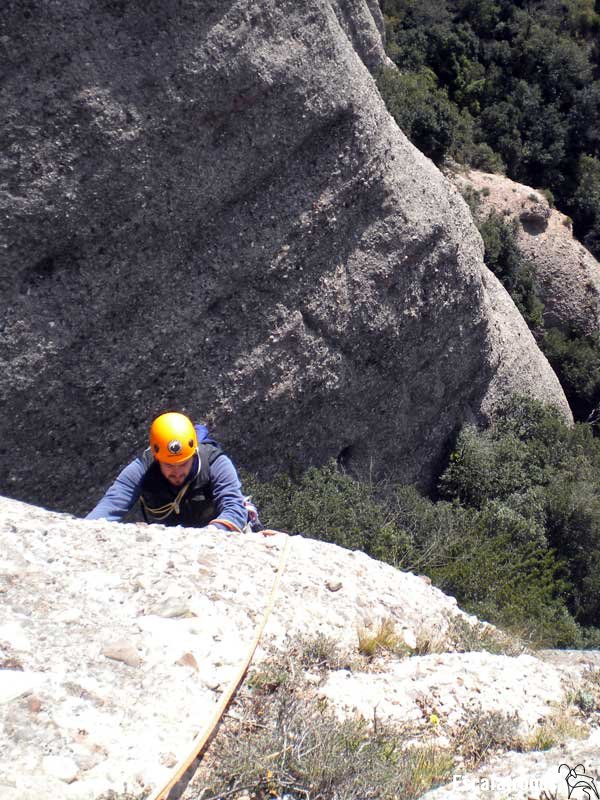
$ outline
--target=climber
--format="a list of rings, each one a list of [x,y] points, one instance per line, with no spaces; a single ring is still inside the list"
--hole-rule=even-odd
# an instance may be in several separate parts
[[[196,527],[212,525],[225,530],[240,531],[249,523],[254,530],[259,529],[256,508],[242,495],[240,480],[232,462],[208,435],[205,425],[194,425],[188,417],[178,412],[168,412],[158,416],[151,424],[148,449],[124,468],[86,519],[104,519],[120,522],[139,498],[145,522]]]

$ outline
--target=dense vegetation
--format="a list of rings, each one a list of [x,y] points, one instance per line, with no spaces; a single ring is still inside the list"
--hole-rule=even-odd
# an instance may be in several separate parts
[[[459,436],[449,464],[440,479],[437,502],[421,496],[416,489],[391,483],[365,486],[331,464],[321,469],[310,469],[297,480],[282,475],[265,485],[246,477],[268,525],[360,550],[396,566],[429,574],[433,582],[479,616],[547,646],[577,646],[600,641],[600,631],[594,628],[600,618],[600,441],[592,436],[590,425],[566,426],[558,413],[524,397],[511,400],[493,427],[483,432],[467,426]]]
[[[484,242],[486,264],[496,274],[510,294],[559,378],[576,420],[589,420],[597,433],[598,429],[600,401],[600,338],[599,334],[585,335],[575,329],[566,332],[546,327],[543,320],[543,304],[537,293],[534,266],[523,255],[518,245],[516,223],[508,223],[500,214],[493,212],[480,220],[479,208],[480,198],[477,192],[471,191],[464,195],[471,208]]]
[[[588,0],[384,0],[388,53],[400,70],[384,70],[379,81],[380,90],[400,126],[418,147],[439,164],[448,156],[468,165],[492,171],[505,171],[512,179],[553,192],[558,206],[573,218],[575,233],[596,256],[600,256],[600,44],[600,3]]]

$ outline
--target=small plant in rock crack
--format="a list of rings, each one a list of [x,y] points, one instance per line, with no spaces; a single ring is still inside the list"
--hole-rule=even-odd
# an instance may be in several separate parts
[[[582,676],[583,682],[581,687],[580,687],[574,700],[575,704],[586,714],[591,713],[600,709],[600,669],[590,668],[583,672]]]
[[[353,667],[350,653],[341,648],[338,641],[321,633],[310,636],[301,636],[291,643],[291,651],[296,654],[299,661],[305,669],[334,670]]]
[[[307,635],[294,638],[289,642],[287,653],[275,655],[265,661],[250,672],[247,682],[248,687],[254,692],[260,694],[271,694],[277,691],[284,684],[296,680],[296,673],[306,670],[317,670],[324,672],[329,670],[348,669],[354,666],[350,653],[341,648],[336,640],[320,633],[312,636]]]
[[[592,668],[587,670],[583,673],[583,677],[585,681],[585,683],[600,690],[600,669]]]
[[[459,614],[445,614],[445,626],[423,626],[417,633],[417,645],[412,655],[424,655],[435,653],[484,651],[495,654],[510,655],[519,655],[526,649],[519,639],[504,632],[494,626],[478,621],[473,622]]]
[[[452,650],[456,652],[486,651],[495,654],[509,655],[513,656],[521,654],[525,649],[523,643],[516,637],[510,635],[491,625],[478,621],[472,622],[459,615],[453,615],[448,621],[447,640]]]
[[[381,722],[373,725],[359,717],[340,720],[326,701],[319,697],[317,689],[305,679],[303,669],[296,657],[289,652],[286,656],[288,679],[281,682],[269,695],[243,689],[236,701],[236,716],[228,718],[215,740],[197,778],[198,793],[189,793],[190,800],[213,800],[245,796],[261,800],[287,796],[292,800],[337,800],[393,800],[400,797],[410,800],[419,796],[431,786],[448,780],[453,766],[452,754],[436,746],[416,748],[413,744],[415,731],[408,727]]]
[[[365,624],[357,630],[358,640],[358,649],[360,654],[370,660],[379,655],[395,655],[400,656],[409,655],[412,651],[404,642],[400,636],[396,632],[394,620],[388,617],[383,619],[376,625]]]
[[[584,738],[588,733],[588,728],[571,715],[568,709],[563,707],[557,710],[543,721],[522,743],[522,750],[527,751],[538,750],[545,751],[568,739],[577,739]]]
[[[598,705],[598,701],[593,691],[581,687],[577,692],[574,698],[574,704],[585,714],[591,713],[597,709]]]
[[[247,685],[249,689],[258,694],[265,695],[271,694],[275,692],[284,684],[290,680],[290,675],[289,666],[283,658],[275,658],[264,662],[251,671],[247,680]]]
[[[519,726],[519,718],[517,713],[511,714],[499,711],[485,711],[479,706],[471,706],[465,710],[459,729],[454,734],[455,746],[467,763],[474,766],[478,764],[493,751],[502,750],[520,749],[521,741],[518,730]]]

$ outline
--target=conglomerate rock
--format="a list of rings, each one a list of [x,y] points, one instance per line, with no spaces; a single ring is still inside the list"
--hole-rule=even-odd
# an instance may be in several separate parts
[[[587,738],[563,737],[551,749],[496,755],[476,770],[460,769],[453,775],[451,783],[423,794],[420,800],[472,800],[479,797],[488,800],[546,800],[569,800],[578,794],[582,797],[594,797],[600,780],[600,728],[594,727]],[[570,770],[577,771],[578,776],[587,776],[586,782],[580,781],[575,791],[571,791],[579,779],[567,781]]]
[[[188,752],[193,736],[204,730],[220,697],[238,673],[266,607],[287,537],[233,534],[213,529],[197,530],[79,520],[0,497],[0,797],[4,800],[94,800],[126,786],[137,796],[145,786],[155,790],[165,782],[173,765]],[[454,601],[419,577],[336,546],[295,536],[256,660],[286,649],[301,636],[313,639],[318,633],[332,640],[338,652],[358,657],[358,630],[388,621],[406,641],[444,643],[455,624],[477,642],[478,621],[459,610]],[[486,710],[516,710],[527,729],[554,713],[572,684],[563,680],[569,664],[556,666],[525,655],[514,657],[478,652],[448,652],[381,662],[376,673],[333,671],[321,691],[339,715],[360,713],[370,722],[375,718],[429,723],[429,715],[436,711],[442,731],[448,735],[461,711],[476,703]]]
[[[211,717],[215,704],[242,664],[270,595],[286,536],[232,535],[212,529],[198,530],[77,520],[0,497],[0,705],[0,796],[5,800],[42,798],[89,800],[126,784],[137,791],[166,779],[174,758],[182,757],[191,739]],[[357,628],[385,618],[414,635],[424,627],[431,636],[441,635],[454,615],[466,619],[453,600],[417,577],[339,547],[294,537],[275,607],[262,640],[263,651],[283,648],[299,634],[314,636],[319,633],[356,652]]]
[[[462,191],[470,190],[478,193],[479,215],[483,219],[492,212],[500,214],[506,223],[517,223],[518,243],[521,252],[535,267],[537,288],[544,305],[544,323],[550,327],[557,327],[567,332],[574,331],[580,334],[591,334],[600,331],[600,264],[584,246],[574,238],[570,219],[550,205],[543,193],[525,185],[517,183],[502,175],[470,170],[454,174],[454,182]]]
[[[2,303],[0,490],[11,496],[78,513],[88,509],[117,470],[143,445],[150,418],[166,408],[177,408],[207,422],[238,463],[262,474],[337,459],[359,474],[393,473],[401,482],[431,482],[456,431],[466,419],[484,419],[511,391],[529,392],[570,412],[557,381],[503,290],[482,277],[482,246],[465,203],[429,160],[411,146],[386,111],[371,73],[385,62],[381,17],[376,0],[224,0],[53,2],[7,0],[0,19],[3,65],[0,218],[0,271]]]

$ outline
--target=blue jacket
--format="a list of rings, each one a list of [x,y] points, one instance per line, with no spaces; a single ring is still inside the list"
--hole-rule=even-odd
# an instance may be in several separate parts
[[[111,521],[122,521],[124,517],[133,507],[140,497],[142,483],[148,469],[146,461],[143,456],[135,459],[124,468],[96,506],[86,517],[86,519],[105,519]],[[217,510],[217,518],[227,520],[241,530],[247,522],[248,516],[241,490],[241,485],[234,465],[226,455],[222,454],[210,465],[209,474],[213,502]],[[204,426],[196,425],[199,441],[205,440],[207,432]],[[227,530],[227,526],[217,523],[217,527]]]

